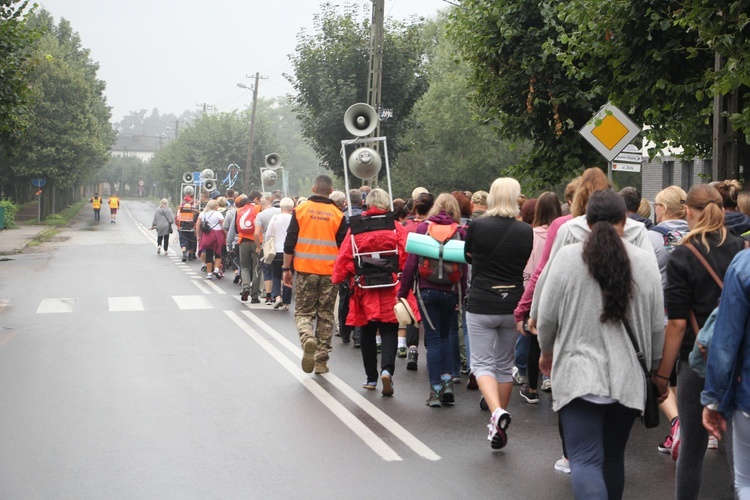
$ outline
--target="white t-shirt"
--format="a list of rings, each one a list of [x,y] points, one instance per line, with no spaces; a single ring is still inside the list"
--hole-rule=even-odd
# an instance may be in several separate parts
[[[201,214],[201,218],[203,222],[207,222],[212,229],[213,230],[223,231],[222,224],[224,218],[223,214],[219,212],[214,210],[209,211],[205,211]]]
[[[266,233],[266,237],[273,236],[276,254],[284,251],[284,246],[286,235],[291,219],[291,213],[280,213],[275,215],[273,219],[270,222]]]

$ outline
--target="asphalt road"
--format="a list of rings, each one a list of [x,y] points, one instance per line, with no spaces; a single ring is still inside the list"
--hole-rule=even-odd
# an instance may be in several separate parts
[[[155,204],[125,199],[117,224],[109,224],[105,213],[97,226],[86,209],[55,240],[0,262],[0,499],[285,498],[333,499],[418,498],[447,499],[465,498],[538,499],[572,498],[568,475],[552,469],[561,452],[555,417],[546,394],[539,405],[527,405],[515,391],[510,410],[513,416],[507,448],[493,452],[486,440],[489,414],[478,409],[479,392],[457,389],[455,406],[433,409],[424,405],[428,390],[423,350],[418,372],[407,372],[404,360],[397,360],[394,398],[360,388],[365,378],[359,351],[334,339],[329,375],[304,374],[298,366],[301,354],[291,314],[239,301],[239,289],[230,279],[206,281],[196,262],[181,264],[176,243],[168,256],[156,255],[155,234],[149,230]],[[656,445],[669,430],[665,421],[659,429],[647,431],[637,422],[628,445],[625,498],[673,498],[674,465],[668,455],[656,453]],[[732,498],[723,449],[707,452],[701,498]]]

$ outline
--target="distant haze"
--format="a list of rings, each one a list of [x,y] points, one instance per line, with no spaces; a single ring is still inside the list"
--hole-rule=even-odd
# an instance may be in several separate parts
[[[256,71],[266,78],[259,83],[259,97],[270,98],[292,93],[293,89],[283,74],[292,71],[288,55],[294,52],[300,28],[313,28],[313,17],[322,3],[315,0],[220,0],[208,3],[203,0],[184,0],[177,2],[162,0],[41,0],[39,4],[53,15],[56,25],[62,17],[67,19],[81,38],[82,47],[90,50],[92,60],[100,64],[98,77],[107,83],[106,96],[116,122],[132,111],[158,109],[161,114],[198,110],[205,104],[219,111],[229,111],[246,107],[252,102],[252,91],[236,87],[239,81],[249,86]],[[450,7],[442,0],[385,0],[386,17],[405,19],[414,16],[434,17],[438,11]],[[367,13],[373,8],[370,0],[358,0],[344,3],[362,5]]]

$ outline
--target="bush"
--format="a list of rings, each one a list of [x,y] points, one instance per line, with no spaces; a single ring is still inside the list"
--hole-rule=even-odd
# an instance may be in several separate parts
[[[0,201],[0,206],[5,208],[4,223],[4,229],[13,229],[17,227],[15,223],[15,215],[19,208],[19,206],[11,201],[12,200],[4,199]]]

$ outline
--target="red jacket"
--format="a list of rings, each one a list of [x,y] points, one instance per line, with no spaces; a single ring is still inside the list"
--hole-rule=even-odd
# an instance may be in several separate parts
[[[372,321],[391,323],[398,323],[392,308],[396,305],[396,294],[399,286],[380,288],[364,289],[354,284],[355,267],[353,257],[351,230],[347,232],[346,236],[340,248],[334,267],[332,278],[334,284],[348,280],[350,287],[350,304],[349,313],[346,319],[346,324],[353,326],[363,326]],[[407,256],[405,248],[407,232],[401,224],[395,223],[395,230],[381,230],[362,233],[354,236],[356,245],[360,253],[388,250],[398,248],[399,260],[399,270],[403,269]],[[418,307],[412,293],[408,299],[418,318]],[[363,215],[376,215],[384,212],[373,208]]]

